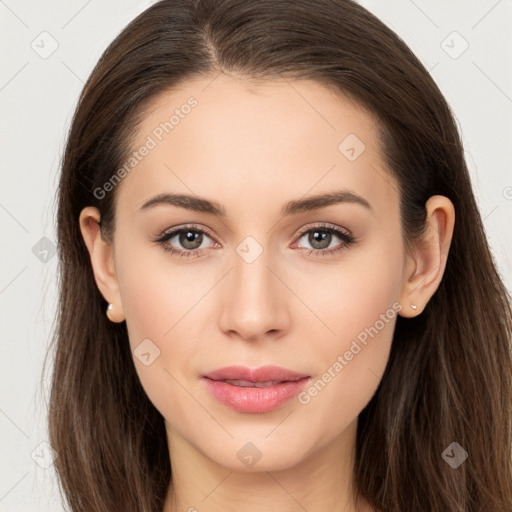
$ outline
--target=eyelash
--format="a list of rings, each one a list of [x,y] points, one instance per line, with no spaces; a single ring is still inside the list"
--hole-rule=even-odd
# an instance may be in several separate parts
[[[296,237],[299,241],[303,236],[311,231],[317,230],[325,233],[333,234],[342,240],[342,244],[338,247],[334,249],[306,249],[308,256],[314,253],[318,256],[333,255],[350,246],[356,242],[356,238],[333,225],[324,223],[313,226],[303,231]],[[163,250],[168,253],[176,255],[181,258],[200,257],[206,249],[182,250],[177,250],[170,246],[165,244],[169,240],[181,232],[192,231],[206,235],[210,238],[215,239],[207,229],[187,224],[171,231],[163,232],[155,242],[162,246]]]

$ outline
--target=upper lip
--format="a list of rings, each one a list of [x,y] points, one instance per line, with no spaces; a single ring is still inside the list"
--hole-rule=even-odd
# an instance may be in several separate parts
[[[212,380],[241,380],[253,382],[260,382],[277,381],[281,382],[288,381],[295,381],[309,376],[308,375],[292,371],[278,366],[268,365],[253,369],[242,366],[230,366],[219,368],[208,373],[203,376]]]

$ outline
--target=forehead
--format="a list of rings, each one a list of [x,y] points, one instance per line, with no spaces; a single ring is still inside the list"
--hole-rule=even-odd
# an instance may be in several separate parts
[[[280,207],[285,200],[342,188],[351,190],[363,196],[379,208],[397,201],[397,188],[384,166],[375,118],[355,102],[313,81],[269,80],[254,82],[222,75],[191,80],[156,98],[145,111],[131,148],[138,156],[120,186],[118,201],[133,210],[137,209],[152,195],[163,192],[187,193],[211,198],[226,205],[227,215],[238,213],[252,203],[266,204],[273,198]]]

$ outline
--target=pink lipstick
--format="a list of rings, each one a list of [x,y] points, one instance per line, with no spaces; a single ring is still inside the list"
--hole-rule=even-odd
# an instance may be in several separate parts
[[[259,413],[272,411],[280,407],[300,392],[310,378],[310,376],[275,366],[269,365],[254,369],[241,366],[234,366],[224,367],[205,374],[203,378],[208,389],[217,400],[227,406],[240,412],[246,412]]]

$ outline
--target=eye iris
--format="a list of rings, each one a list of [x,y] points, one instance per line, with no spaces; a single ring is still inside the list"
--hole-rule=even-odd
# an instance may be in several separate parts
[[[332,234],[325,231],[316,230],[311,232],[308,238],[309,243],[316,249],[324,249],[329,247],[331,240]],[[320,247],[314,245],[318,242],[320,242]],[[319,237],[316,236],[319,235]]]
[[[201,233],[195,232],[191,230],[187,230],[181,232],[179,236],[179,241],[182,246],[188,249],[194,249],[199,248],[202,242],[202,238],[203,234]]]

